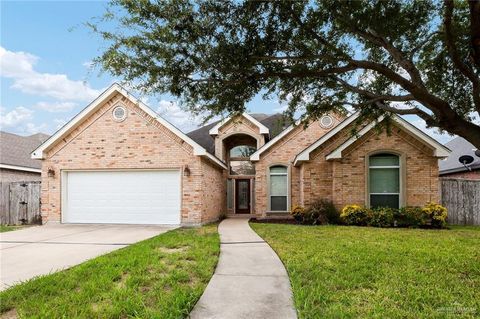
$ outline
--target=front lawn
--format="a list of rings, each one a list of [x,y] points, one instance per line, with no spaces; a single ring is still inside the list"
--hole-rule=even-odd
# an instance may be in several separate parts
[[[219,256],[219,240],[216,225],[211,225],[199,228],[178,229],[99,257],[67,270],[29,281],[0,293],[0,312],[11,316],[43,318],[185,318],[202,294],[214,271]]]
[[[393,229],[335,226],[304,226],[251,223],[251,227],[271,245],[285,264],[291,280],[295,303],[300,318],[428,318],[439,317],[472,318],[480,316],[480,227],[455,227],[450,230]]]

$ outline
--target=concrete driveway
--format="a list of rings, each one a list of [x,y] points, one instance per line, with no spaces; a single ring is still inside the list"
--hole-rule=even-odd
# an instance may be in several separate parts
[[[43,226],[36,226],[0,234],[0,290],[3,290],[14,284],[30,279],[36,276],[43,275],[73,266],[98,256],[129,245],[155,236],[175,228],[166,226],[117,225],[77,224],[48,224]]]

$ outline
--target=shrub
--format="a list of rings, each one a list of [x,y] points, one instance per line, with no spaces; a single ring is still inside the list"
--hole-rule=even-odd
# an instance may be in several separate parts
[[[317,216],[317,219],[319,219],[318,224],[340,224],[340,215],[338,211],[335,207],[332,201],[325,199],[320,199],[313,202],[309,208],[309,211],[311,211],[312,215]]]
[[[422,211],[425,215],[425,219],[427,220],[431,227],[437,228],[441,228],[445,227],[446,223],[447,215],[447,209],[443,206],[442,205],[429,202],[422,209]]]
[[[391,208],[385,207],[380,207],[374,209],[370,211],[368,224],[375,227],[390,227],[393,225],[394,221],[394,214],[395,210]]]
[[[343,208],[340,216],[342,221],[346,224],[349,225],[355,225],[364,226],[368,224],[370,217],[369,210],[366,208],[362,206],[356,205],[348,205]]]
[[[293,206],[290,214],[292,215],[297,222],[303,222],[305,210],[304,206],[296,205],[294,206]]]
[[[408,207],[403,207],[398,210],[394,211],[394,225],[400,227],[417,227],[422,226],[426,224],[425,216],[422,211],[422,208],[415,206],[406,206]]]

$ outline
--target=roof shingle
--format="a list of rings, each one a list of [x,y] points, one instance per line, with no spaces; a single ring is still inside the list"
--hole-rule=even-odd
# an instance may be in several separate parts
[[[0,164],[19,166],[38,169],[41,169],[41,160],[31,159],[30,153],[46,140],[48,139],[49,135],[39,133],[29,136],[22,136],[6,132],[0,131]]]

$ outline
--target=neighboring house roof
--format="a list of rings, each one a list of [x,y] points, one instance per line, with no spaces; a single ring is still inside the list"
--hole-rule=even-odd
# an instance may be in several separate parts
[[[259,114],[247,114],[253,118],[268,129],[270,133],[270,138],[273,138],[283,131],[285,130],[285,123],[289,123],[282,114],[278,113],[271,115],[261,113]],[[211,123],[192,131],[186,134],[191,138],[201,145],[209,152],[213,155],[215,151],[214,138],[210,134],[211,129],[216,126],[223,121],[217,121],[212,123]]]
[[[194,155],[204,156],[223,168],[227,169],[225,163],[210,153],[202,146],[193,140],[173,125],[156,113],[144,103],[130,94],[122,87],[118,84],[114,83],[70,121],[61,128],[45,142],[32,152],[31,156],[35,159],[43,159],[47,150],[77,127],[83,120],[92,114],[106,101],[118,93],[123,95],[135,104],[141,109],[188,144],[192,146]]]
[[[476,156],[475,153],[476,147],[463,138],[461,137],[457,137],[444,145],[453,151],[446,159],[439,161],[439,171],[440,175],[459,172],[468,171],[468,169],[461,164],[458,160],[460,156],[465,155],[469,155],[473,157],[474,161],[468,166],[472,169],[480,169],[480,157]]]
[[[0,168],[4,168],[16,170],[35,172],[41,172],[41,161],[30,158],[30,153],[42,143],[48,139],[49,135],[41,133],[28,136],[22,136],[6,132],[0,131]]]
[[[260,134],[269,134],[269,128],[268,128],[260,122],[262,118],[263,117],[258,117],[261,119],[258,119],[251,115],[247,113],[243,113],[242,116],[249,120],[251,122],[259,128]],[[219,121],[209,130],[209,134],[212,135],[218,135],[218,132],[221,127],[227,123],[233,118],[229,117]],[[262,114],[260,115],[264,115],[266,114]]]

